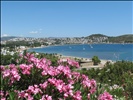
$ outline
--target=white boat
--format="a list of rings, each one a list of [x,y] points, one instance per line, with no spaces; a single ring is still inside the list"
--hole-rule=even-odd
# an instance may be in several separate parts
[[[68,47],[71,49],[71,46]]]
[[[94,48],[93,47],[90,43],[90,48]]]

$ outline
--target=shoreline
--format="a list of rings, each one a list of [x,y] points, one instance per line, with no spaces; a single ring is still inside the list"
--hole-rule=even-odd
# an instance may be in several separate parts
[[[65,44],[53,45],[44,46],[34,47],[28,47],[24,49],[26,50],[39,48],[45,48],[53,46],[58,46],[71,45],[83,45],[82,43],[78,44]],[[84,44],[85,45],[89,45],[92,44],[90,45],[100,44],[98,45],[103,44],[115,44],[113,45],[118,44],[125,45],[129,44],[133,44],[133,43],[123,43],[125,44],[121,43],[89,43],[87,44],[88,43]],[[109,59],[109,60],[113,61],[117,61],[115,60],[113,60]],[[108,59],[104,59],[102,60],[106,60]],[[61,55],[63,55],[62,53]],[[88,59],[88,58],[87,57],[87,59]]]
[[[104,59],[99,59],[101,60],[100,64],[96,65],[93,65],[93,63],[91,59],[91,58],[78,57],[74,56],[69,56],[58,53],[54,56],[56,56],[60,59],[68,59],[75,60],[75,61],[79,60],[83,63],[80,64],[80,69],[85,68],[87,69],[92,68],[103,68],[106,63],[106,62],[110,61],[109,62],[113,64],[115,62],[117,61],[115,61]],[[26,50],[30,49],[39,48],[43,48],[48,47],[50,46],[45,46],[43,47],[35,47],[26,49]],[[37,52],[35,53],[39,53],[41,52]]]
[[[93,65],[92,62],[91,58],[87,58],[75,56],[71,56],[65,55],[58,53],[50,53],[53,54],[58,54],[54,56],[58,56],[60,60],[61,59],[64,59],[69,58],[75,60],[75,59],[78,60],[82,60],[80,61],[85,62],[81,64],[82,68],[100,68],[105,67],[103,66],[107,63],[105,62],[110,62],[112,64],[116,62],[117,60],[106,59],[102,59],[98,58],[101,60],[101,63],[97,65]],[[64,44],[62,45],[56,45],[42,46],[38,47],[28,48],[25,50],[40,48],[45,48],[53,46],[57,46],[70,45],[84,45],[82,44]],[[36,52],[39,53],[44,53],[42,52]],[[116,44],[120,44],[122,43],[118,43]],[[33,51],[28,51],[31,52]],[[103,44],[105,44],[104,42]]]
[[[78,57],[72,56],[66,56],[61,54],[57,54],[57,56],[60,56],[59,59],[69,59],[77,61],[75,59],[80,60],[82,60],[80,61],[84,63],[81,63],[80,68],[80,69],[85,68],[87,69],[92,68],[103,68],[106,63],[109,62],[112,64],[116,62],[115,61],[103,59],[100,59],[101,62],[97,65],[93,65],[93,63],[91,59],[91,58]]]

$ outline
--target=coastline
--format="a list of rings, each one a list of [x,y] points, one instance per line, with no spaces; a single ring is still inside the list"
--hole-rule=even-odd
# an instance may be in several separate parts
[[[117,61],[105,59],[100,59],[101,61],[101,63],[97,65],[94,66],[92,61],[91,58],[78,57],[74,56],[69,56],[57,53],[55,54],[58,54],[54,56],[58,56],[60,60],[61,59],[65,59],[68,58],[73,60],[77,59],[75,60],[79,60],[84,63],[81,64],[82,69],[83,68],[103,68],[107,61],[108,62],[112,63],[112,64],[116,62]],[[62,45],[50,45],[48,46],[44,46],[29,48],[27,48],[27,50],[31,49],[40,48],[45,48],[53,46],[64,46]],[[78,45],[76,44],[63,44],[66,45]],[[78,44],[81,45],[83,44]],[[41,52],[36,52],[39,53]],[[119,44],[121,44],[120,42]],[[107,44],[107,43],[106,42],[106,44]],[[109,42],[109,44],[110,44],[110,43]],[[126,44],[125,43],[125,45],[126,45]],[[54,53],[53,52],[53,54],[54,54]]]
[[[83,63],[80,64],[80,69],[84,68],[88,69],[93,68],[103,68],[106,63],[109,62],[113,64],[115,61],[103,59],[99,59],[101,60],[100,64],[96,65],[93,65],[93,63],[91,59],[91,58],[75,57],[73,56],[66,56],[61,54],[57,54],[57,55],[59,58],[60,59],[67,59],[76,60],[74,59],[79,60]]]
[[[80,69],[85,68],[87,69],[92,68],[103,68],[106,63],[106,62],[110,61],[108,62],[113,63],[115,62],[111,60],[101,59],[99,60],[101,60],[100,64],[96,65],[93,65],[93,63],[91,59],[91,58],[77,57],[73,56],[69,56],[57,53],[58,54],[54,56],[56,56],[60,59],[68,59],[75,60],[75,61],[79,60],[83,63],[80,64]],[[42,47],[38,47],[28,48],[25,50],[37,48],[41,48],[50,47],[48,46],[44,46]],[[51,45],[54,46],[56,45]],[[59,46],[58,44],[57,46]],[[38,51],[37,53],[39,53]],[[61,45],[60,44],[60,46],[61,46]]]

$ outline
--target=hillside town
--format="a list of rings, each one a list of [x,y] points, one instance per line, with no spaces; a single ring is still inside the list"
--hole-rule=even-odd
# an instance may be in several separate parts
[[[89,44],[110,43],[110,44],[115,43],[133,43],[132,39],[133,37],[133,35],[124,35],[117,37],[111,37],[101,34],[92,34],[92,35],[85,37],[57,37],[59,38],[55,37],[41,38],[24,37],[1,37],[1,54],[7,54],[7,53],[12,55],[13,53],[13,51],[22,53],[25,50],[30,48],[41,47],[57,45],[74,44]]]
[[[94,37],[90,38],[82,37],[76,37],[70,38],[66,37],[62,38],[34,38],[22,37],[18,37],[7,40],[3,40],[2,39],[1,44],[6,44],[6,42],[21,41],[25,41],[26,43],[26,41],[30,43],[28,44],[31,44],[36,41],[37,42],[42,43],[43,45],[44,42],[48,44],[48,45],[59,44],[74,44],[89,43],[105,43],[106,41],[107,39],[108,41],[108,37],[104,37],[103,36],[99,37]]]

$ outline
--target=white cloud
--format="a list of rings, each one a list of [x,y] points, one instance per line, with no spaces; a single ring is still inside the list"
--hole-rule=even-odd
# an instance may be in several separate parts
[[[2,37],[10,36],[8,34],[2,34]]]
[[[41,33],[42,29],[41,28],[36,31],[32,31],[28,33],[35,34]]]
[[[37,31],[32,31],[28,33],[35,34],[40,33]]]

